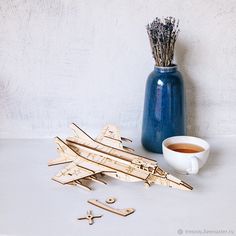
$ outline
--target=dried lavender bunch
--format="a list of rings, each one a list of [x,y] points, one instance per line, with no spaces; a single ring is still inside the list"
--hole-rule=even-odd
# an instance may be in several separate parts
[[[167,17],[162,20],[161,19],[157,17],[154,21],[147,25],[147,30],[150,41],[153,56],[155,60],[157,66],[166,67],[171,66],[172,64],[173,59],[174,55],[174,48],[178,33],[179,33],[179,20],[177,20],[173,17]]]

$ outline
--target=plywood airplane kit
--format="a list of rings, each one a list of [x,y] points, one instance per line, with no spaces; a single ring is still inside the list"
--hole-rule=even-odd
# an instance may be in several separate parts
[[[136,154],[135,155],[134,150],[123,145],[123,142],[130,142],[131,140],[120,136],[120,132],[118,128],[112,125],[108,125],[103,129],[101,134],[95,139],[92,138],[76,125],[72,123],[71,127],[74,132],[74,136],[68,138],[64,141],[57,137],[55,139],[60,157],[54,160],[48,161],[49,166],[66,163],[70,163],[56,175],[52,179],[62,184],[67,184],[76,185],[88,190],[92,190],[82,182],[85,180],[89,180],[101,183],[106,183],[98,178],[99,173],[124,181],[131,182],[143,181],[147,187],[153,184],[159,184],[184,190],[192,190],[193,188],[188,184],[171,175],[160,168],[156,161]]]

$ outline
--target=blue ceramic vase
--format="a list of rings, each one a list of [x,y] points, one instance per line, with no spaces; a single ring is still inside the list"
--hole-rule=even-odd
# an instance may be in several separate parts
[[[158,153],[162,153],[162,141],[167,138],[172,136],[181,135],[185,135],[185,112],[184,89],[183,80],[181,74],[177,69],[177,65],[174,65],[170,67],[159,67],[155,66],[154,70],[149,76],[146,85],[145,99],[143,115],[142,136],[142,143],[145,149],[152,152]]]

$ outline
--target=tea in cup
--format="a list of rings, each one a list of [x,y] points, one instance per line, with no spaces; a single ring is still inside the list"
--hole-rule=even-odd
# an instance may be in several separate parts
[[[166,161],[171,166],[177,171],[183,174],[197,174],[200,168],[205,164],[207,160],[209,155],[210,147],[208,143],[204,140],[196,137],[188,136],[174,136],[164,140],[162,144],[163,154]]]

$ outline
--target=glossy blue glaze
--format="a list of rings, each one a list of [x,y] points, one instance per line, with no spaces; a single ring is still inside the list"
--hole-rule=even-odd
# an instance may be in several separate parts
[[[162,153],[162,141],[167,138],[172,136],[181,135],[185,135],[185,110],[184,91],[183,80],[181,74],[177,69],[177,65],[170,67],[155,67],[153,72],[149,75],[146,86],[144,109],[143,117],[142,134],[142,143],[144,148],[152,152]]]

